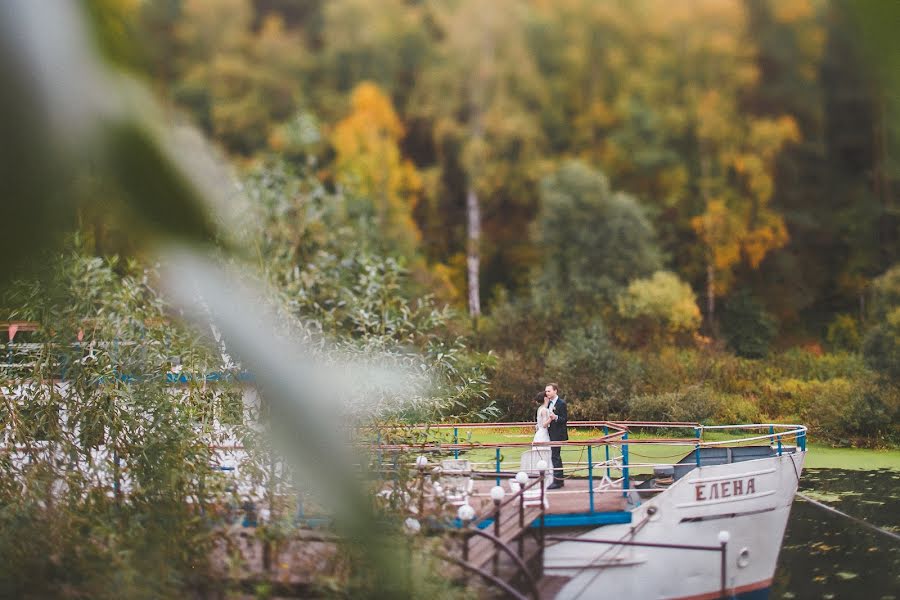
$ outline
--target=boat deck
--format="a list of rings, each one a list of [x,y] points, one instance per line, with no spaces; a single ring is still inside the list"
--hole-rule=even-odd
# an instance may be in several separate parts
[[[589,483],[587,479],[567,479],[564,488],[545,491],[548,503],[546,514],[555,515],[582,514],[591,512],[591,500],[589,492]],[[625,511],[628,507],[626,501],[622,494],[620,486],[605,487],[606,491],[597,490],[600,484],[598,480],[594,480],[593,512],[614,512]],[[484,514],[490,511],[493,505],[490,496],[490,491],[496,484],[495,479],[480,479],[475,481],[475,487],[469,501],[478,514]],[[501,478],[501,484],[509,495],[510,491],[507,483]]]

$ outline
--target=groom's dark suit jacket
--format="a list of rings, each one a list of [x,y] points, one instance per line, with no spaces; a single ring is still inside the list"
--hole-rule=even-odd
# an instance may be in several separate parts
[[[554,411],[558,417],[556,420],[551,421],[548,431],[551,441],[561,441],[568,440],[567,425],[567,408],[565,400],[558,397],[554,407]]]

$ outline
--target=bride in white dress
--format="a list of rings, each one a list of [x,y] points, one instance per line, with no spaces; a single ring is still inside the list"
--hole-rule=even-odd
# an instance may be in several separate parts
[[[552,414],[549,408],[549,400],[544,393],[541,403],[537,411],[535,427],[536,431],[533,439],[533,443],[542,442],[550,442],[549,429],[549,425],[552,421]],[[551,460],[551,449],[547,446],[541,445],[539,446],[532,446],[532,452],[536,451],[537,456],[535,458],[536,462],[532,464],[531,468],[535,468],[540,459],[549,464]],[[544,483],[544,488],[553,482],[552,471],[546,471]]]
[[[545,395],[541,405],[538,409],[536,417],[536,432],[534,436],[533,443],[538,442],[550,442],[549,432],[548,427],[552,420],[550,409],[548,408],[549,400]]]

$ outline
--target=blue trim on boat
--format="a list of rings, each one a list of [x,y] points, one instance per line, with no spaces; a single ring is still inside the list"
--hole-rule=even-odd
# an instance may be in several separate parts
[[[548,528],[575,527],[596,526],[614,524],[626,524],[632,522],[632,513],[628,511],[603,512],[568,514],[546,514],[544,518],[544,526]],[[474,525],[479,529],[485,529],[493,525],[493,518],[486,518]],[[537,518],[530,524],[530,528],[539,528],[541,519]],[[461,521],[457,518],[452,521],[453,526],[458,528],[462,526]]]
[[[554,514],[544,515],[544,527],[575,527],[594,526],[614,524],[626,524],[632,522],[632,513],[629,511],[612,511],[608,512],[583,513],[579,514]],[[539,519],[532,522],[531,527],[540,527]]]
[[[474,524],[477,528],[482,530],[485,529],[493,524],[493,519],[489,518],[483,520]],[[463,527],[462,521],[458,518],[454,518],[451,522],[452,527],[459,529]]]

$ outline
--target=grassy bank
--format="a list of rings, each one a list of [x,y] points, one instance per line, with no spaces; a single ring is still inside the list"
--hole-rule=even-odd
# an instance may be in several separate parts
[[[810,442],[805,463],[805,468],[834,468],[860,470],[889,469],[900,471],[900,449],[878,450],[850,448],[837,448]],[[629,449],[630,463],[666,462],[676,463],[690,451],[690,447],[683,445],[655,444],[630,444]],[[531,429],[477,429],[467,430],[461,426],[458,439],[462,442],[483,443],[527,443],[533,438]],[[491,470],[495,468],[496,448],[480,448],[464,452],[462,456],[476,463],[479,470]],[[503,470],[515,470],[526,447],[502,448],[500,452]],[[585,447],[571,447],[563,450],[563,461],[568,462],[587,462],[587,451]],[[602,430],[570,430],[570,440],[585,440],[594,439],[602,435]],[[592,451],[592,458],[595,463],[606,458],[605,446],[595,446]],[[703,435],[705,440],[728,439],[722,434],[708,432]],[[618,457],[620,453],[618,446],[610,446],[610,458]],[[444,432],[440,438],[447,442],[452,442],[452,432]],[[647,435],[638,434],[631,437],[641,439]]]

